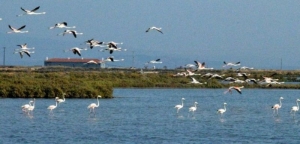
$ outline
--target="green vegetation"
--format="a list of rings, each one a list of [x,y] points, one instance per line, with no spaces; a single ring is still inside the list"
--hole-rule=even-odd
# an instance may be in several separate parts
[[[191,79],[189,77],[179,76],[175,77],[172,75],[185,70],[157,70],[158,73],[145,72],[140,74],[139,70],[117,69],[65,69],[61,68],[53,69],[35,69],[31,68],[19,69],[4,69],[0,69],[0,97],[21,98],[47,98],[62,97],[62,93],[66,93],[66,98],[95,98],[98,94],[106,98],[113,98],[113,88],[227,88],[232,84],[224,83],[216,79],[210,79],[199,76],[193,76],[202,83],[206,82],[206,84],[200,85],[194,84],[190,84]],[[262,76],[267,76],[275,73],[277,74],[272,77],[280,80],[278,81],[291,82],[299,82],[300,71],[251,70],[253,71],[244,71],[251,74],[250,78],[262,79]],[[234,84],[235,85],[243,85],[247,88],[271,88],[294,89],[300,89],[300,84],[290,84],[272,85],[272,87],[266,87],[265,85],[249,84],[246,83],[242,84]],[[204,71],[196,72],[202,75],[208,72],[213,73],[217,73],[226,77],[236,77],[236,72],[232,70],[210,70],[208,71]]]

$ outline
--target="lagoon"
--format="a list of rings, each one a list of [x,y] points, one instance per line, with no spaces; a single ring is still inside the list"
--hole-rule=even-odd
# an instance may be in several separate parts
[[[100,99],[100,105],[96,110],[96,115],[90,114],[87,107],[90,103],[96,102],[96,99],[67,99],[65,103],[61,103],[53,112],[53,114],[49,114],[47,107],[56,103],[53,99],[36,99],[36,105],[33,115],[29,116],[21,111],[21,105],[28,103],[32,99],[12,99],[10,98],[0,99],[1,112],[0,119],[0,143],[299,143],[300,123],[300,116],[298,112],[294,118],[290,113],[291,107],[296,105],[296,99],[300,97],[300,90],[256,89],[243,89],[243,94],[239,94],[235,92],[224,94],[225,89],[114,89],[114,99]],[[282,108],[279,111],[279,115],[274,115],[271,106],[279,102],[279,96],[284,97]],[[216,112],[218,108],[222,108],[225,101],[227,104],[227,110],[221,118]],[[188,112],[188,108],[192,106],[196,100],[198,103],[198,108],[193,116]],[[181,103],[182,96],[186,99],[184,103],[184,107],[177,114],[174,106]]]

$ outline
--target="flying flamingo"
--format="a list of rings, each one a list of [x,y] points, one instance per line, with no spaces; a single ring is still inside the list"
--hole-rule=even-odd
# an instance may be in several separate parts
[[[64,36],[66,34],[73,34],[73,35],[76,39],[77,35],[83,35],[83,33],[79,33],[75,30],[66,30],[62,33],[58,34],[59,35],[63,35]]]
[[[46,14],[46,12],[42,12],[38,13],[34,11],[36,11],[41,7],[39,6],[31,10],[27,10],[21,7],[21,10],[25,12],[24,14],[17,15],[19,18],[19,16],[28,15],[37,15]]]
[[[20,47],[20,49],[15,49],[15,51],[20,50],[28,50],[35,49],[34,47],[30,48],[27,48],[27,43],[18,45],[16,45]]]
[[[56,105],[50,105],[47,109],[51,110],[50,111],[50,113],[53,113],[53,110],[57,107],[57,103],[58,103],[56,100]]]
[[[103,61],[109,62],[122,61],[124,61],[124,59],[117,59],[119,60],[115,59],[113,58],[115,57],[111,56],[107,58]]]
[[[232,63],[230,62],[228,63],[224,61],[223,63],[224,63],[223,67],[230,66],[239,66],[240,64],[240,62]]]
[[[80,57],[81,56],[81,52],[79,51],[83,50],[87,50],[87,48],[83,48],[73,47],[73,48],[65,50],[65,52],[70,51],[74,52],[72,53],[76,55],[77,53]]]
[[[19,53],[21,58],[23,58],[23,54],[25,53],[28,57],[32,57],[31,56],[30,54],[35,53],[34,51],[22,50],[18,51],[15,51],[15,53]]]
[[[193,112],[193,116],[194,114],[194,113],[197,109],[197,104],[199,103],[195,102],[194,104],[195,105],[189,108],[189,112]]]
[[[299,103],[300,99],[298,99],[296,100],[297,106],[293,106],[291,109],[291,112],[290,113],[294,112],[294,117],[295,115],[295,114],[298,110],[299,112],[299,106],[298,101]]]
[[[67,22],[63,22],[59,23],[56,23],[54,26],[50,27],[49,28],[49,29],[60,28],[77,28],[75,26],[69,27],[67,26]]]
[[[13,31],[7,32],[8,33],[27,33],[30,31],[20,31],[26,27],[26,25],[24,25],[19,28],[18,29],[13,27],[10,25],[7,26]]]
[[[280,104],[275,104],[275,105],[271,107],[274,111],[273,112],[274,115],[276,109],[277,112],[277,116],[278,114],[278,109],[281,108],[282,104],[281,100],[285,99],[282,97],[280,97],[279,100]]]
[[[164,33],[160,30],[163,28],[159,28],[152,26],[154,27],[150,27],[145,31],[148,32],[151,30],[155,30],[161,33],[162,34]]]
[[[236,90],[238,93],[242,94],[241,89],[242,88],[244,88],[244,86],[239,87],[237,86],[233,86],[229,87],[227,91],[224,92],[225,95],[228,91],[229,92],[232,93],[232,89]]]
[[[177,114],[181,108],[183,108],[184,105],[183,102],[185,99],[186,98],[182,98],[182,104],[180,106],[180,104],[175,106],[174,108],[178,109],[177,110]]]
[[[102,98],[101,97],[99,94],[97,97],[97,103],[98,101],[97,105],[96,103],[92,103],[86,108],[90,109],[90,113],[93,113],[91,112],[95,113],[95,108],[98,107],[99,107],[99,100],[98,98]]]
[[[217,113],[221,114],[222,117],[223,113],[227,112],[226,111],[226,107],[227,103],[224,103],[224,109],[219,109],[218,108]]]

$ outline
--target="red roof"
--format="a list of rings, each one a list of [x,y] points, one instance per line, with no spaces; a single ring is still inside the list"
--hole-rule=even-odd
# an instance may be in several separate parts
[[[47,60],[44,61],[47,62],[66,62],[81,63],[86,63],[92,60],[98,63],[102,61],[100,59],[86,58],[51,58]]]

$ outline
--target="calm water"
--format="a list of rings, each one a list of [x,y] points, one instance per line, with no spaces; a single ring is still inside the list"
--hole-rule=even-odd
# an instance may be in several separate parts
[[[296,105],[296,99],[300,97],[300,90],[279,90],[243,89],[243,94],[234,93],[223,95],[224,89],[114,89],[115,99],[100,99],[100,107],[97,108],[95,116],[89,114],[87,107],[90,103],[96,102],[96,99],[67,99],[65,103],[60,104],[54,111],[53,115],[49,115],[47,108],[50,105],[55,104],[53,99],[36,99],[36,107],[32,116],[28,116],[21,111],[21,105],[28,103],[30,99],[0,99],[1,112],[0,119],[0,143],[113,143],[219,143],[300,143],[300,115],[298,112],[295,118],[289,113],[292,106]],[[272,105],[279,102],[280,95],[284,97],[282,108],[279,111],[279,116],[273,116]],[[216,113],[216,109],[223,108],[223,102],[227,102],[227,112],[221,117]],[[198,108],[194,115],[188,113],[188,109],[196,100],[198,103]],[[183,107],[177,115],[174,106],[181,103],[182,96],[186,99]]]

